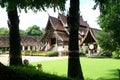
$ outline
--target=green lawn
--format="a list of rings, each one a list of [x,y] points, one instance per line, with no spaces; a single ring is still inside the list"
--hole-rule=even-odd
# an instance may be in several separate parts
[[[85,79],[86,80],[118,80],[118,73],[117,69],[120,68],[120,61],[119,59],[105,58],[100,58],[102,59],[98,58],[87,58],[83,57],[79,60],[81,60],[81,63],[83,72]],[[47,61],[35,62],[31,64],[35,65],[39,63],[41,63],[43,65],[43,69],[44,71],[52,74],[56,74],[62,76],[67,76],[67,66],[68,62],[67,59],[62,59],[64,60],[55,60]]]

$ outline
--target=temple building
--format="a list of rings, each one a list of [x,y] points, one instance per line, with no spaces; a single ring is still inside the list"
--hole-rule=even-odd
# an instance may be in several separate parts
[[[67,24],[67,18],[66,16],[59,13],[57,18],[50,16],[49,17],[47,24],[45,28],[45,33],[42,37],[38,36],[21,36],[21,47],[22,51],[62,51],[67,52],[68,50],[69,34],[69,28]],[[96,37],[96,35],[95,34],[99,31],[101,30],[95,29],[90,27],[87,22],[83,20],[82,16],[80,16],[79,33],[78,37],[79,41],[79,49],[85,52],[97,52],[98,47],[98,43]],[[5,50],[9,50],[9,36],[7,35],[0,35],[0,51],[1,49],[3,53]]]
[[[58,18],[57,18],[50,16],[49,17],[47,25],[45,29],[45,33],[43,37],[41,38],[41,42],[40,40],[42,47],[41,45],[41,50],[48,51],[59,51],[60,48],[65,51],[68,51],[69,34],[69,28],[67,24],[67,17],[59,13],[58,16]],[[79,40],[79,46],[81,50],[83,47],[84,52],[86,47],[87,49],[85,50],[89,50],[91,48],[92,50],[97,51],[97,45],[98,47],[97,43],[98,45],[95,35],[95,33],[99,31],[98,29],[91,28],[86,21],[83,20],[82,16],[80,16],[79,34],[78,36]]]

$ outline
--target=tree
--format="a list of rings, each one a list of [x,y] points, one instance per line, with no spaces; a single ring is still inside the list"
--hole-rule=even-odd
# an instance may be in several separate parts
[[[120,2],[117,0],[110,0],[112,1],[108,1],[107,3],[103,4],[107,6],[104,8],[104,10],[106,13],[101,12],[100,16],[99,17],[98,22],[101,28],[111,36],[111,38],[108,43],[111,43],[111,40],[113,42],[111,46],[113,46],[115,47],[111,50],[115,49],[113,50],[118,50],[116,49],[120,48],[120,35],[119,37],[120,33],[120,31],[119,33],[120,29],[119,26],[120,28],[119,22],[120,24],[120,16],[119,18],[120,14],[119,15],[120,11]]]
[[[68,19],[68,24],[70,28],[69,43],[69,51],[68,66],[68,77],[71,77],[79,80],[83,80],[83,78],[84,80],[83,75],[80,62],[79,57],[79,52],[78,37],[79,23],[79,15],[80,17],[79,12],[79,0],[70,0],[70,5]]]
[[[28,27],[28,29],[26,29],[26,35],[37,36],[42,36],[43,35],[43,31],[41,30],[39,26],[35,25]]]
[[[51,7],[58,8],[62,10],[64,9],[65,1],[66,0],[0,0],[0,6],[4,8],[4,6],[7,10],[8,17],[8,21],[9,31],[10,29],[9,34],[10,40],[9,38],[10,44],[10,65],[21,65],[22,63],[21,50],[20,41],[19,26],[19,19],[17,11],[18,8],[19,10],[23,9],[27,12],[28,9],[32,9],[35,12],[41,10],[45,10],[45,7],[49,8]]]
[[[4,27],[0,28],[0,34],[4,34],[5,35],[9,34],[9,32],[7,28],[2,28]]]
[[[21,49],[20,42],[19,26],[19,19],[17,11],[17,7],[13,7],[15,8],[12,10],[10,10],[7,12],[9,21],[8,20],[9,31],[9,35],[10,49],[10,57],[9,55],[10,59],[10,65],[21,65],[22,63]],[[11,5],[13,5],[9,3],[9,7]]]
[[[25,31],[23,30],[19,30],[20,35],[26,35]]]
[[[103,50],[103,54],[109,57],[111,57],[112,52],[116,50],[117,45],[116,41],[115,43],[113,38],[112,40],[112,36],[108,33],[110,32],[104,32],[106,31],[102,30],[96,34],[96,37],[99,43],[99,45]]]
[[[106,0],[94,0],[96,4],[94,5],[93,9],[96,9],[98,6],[101,13],[102,12],[103,13],[105,9],[105,5],[106,7],[105,3],[108,1]]]

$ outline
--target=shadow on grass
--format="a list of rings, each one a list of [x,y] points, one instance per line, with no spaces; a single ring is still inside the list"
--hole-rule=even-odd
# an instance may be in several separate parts
[[[108,77],[100,77],[96,79],[93,80],[120,80],[119,75],[119,71],[116,69],[112,70],[107,71],[109,72],[107,76]],[[92,80],[94,79],[88,78],[84,79],[87,80]]]
[[[88,78],[84,80],[120,80],[119,78],[109,78],[111,79],[102,78],[92,79]]]

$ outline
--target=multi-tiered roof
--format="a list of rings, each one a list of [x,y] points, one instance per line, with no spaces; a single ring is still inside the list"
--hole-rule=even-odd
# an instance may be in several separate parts
[[[58,43],[63,43],[61,44],[65,45],[67,44],[68,46],[69,36],[69,28],[67,24],[67,16],[65,16],[61,14],[59,14],[58,17],[59,18],[57,18],[50,16],[49,15],[49,19],[47,25],[45,29],[45,33],[42,39],[41,40],[42,43],[45,44],[49,44],[49,46],[55,45],[51,43],[53,42],[58,45],[60,44]],[[80,43],[79,45],[82,46],[83,43],[97,42],[97,41],[96,39],[93,31],[94,29],[89,27],[88,23],[87,22],[83,20],[82,16],[80,16],[80,20],[79,31],[79,35],[78,35]],[[54,38],[55,41],[54,42],[52,38]]]

